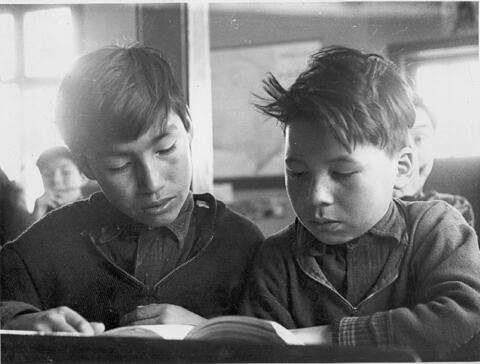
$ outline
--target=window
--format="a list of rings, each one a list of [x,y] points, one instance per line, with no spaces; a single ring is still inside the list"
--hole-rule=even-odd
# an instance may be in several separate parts
[[[480,135],[480,123],[478,109],[478,104],[480,92],[480,67],[477,57],[471,56],[462,56],[453,58],[433,60],[420,63],[417,67],[413,76],[415,81],[416,89],[418,93],[432,110],[438,122],[435,137],[435,142],[434,146],[437,158],[453,157],[459,157],[480,156],[480,144],[478,139]]]
[[[436,158],[442,158],[480,156],[480,144],[478,139],[480,135],[480,122],[478,106],[480,91],[480,65],[478,51],[478,40],[476,36],[471,37],[417,44],[396,45],[390,49],[392,57],[400,66],[412,82],[416,91],[435,116],[437,123],[434,148]]]
[[[33,202],[44,190],[35,163],[37,158],[42,151],[50,147],[63,144],[59,134],[53,122],[56,93],[61,79],[79,52],[73,7],[69,6],[10,5],[0,8],[0,83],[0,166],[10,178],[20,183],[25,189],[28,207],[32,208]]]

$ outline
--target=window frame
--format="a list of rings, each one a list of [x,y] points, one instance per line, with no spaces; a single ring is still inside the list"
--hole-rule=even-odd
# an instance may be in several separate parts
[[[449,38],[418,42],[398,43],[387,46],[387,57],[399,66],[400,72],[406,76],[408,80],[413,80],[415,73],[417,67],[426,61],[445,60],[449,58],[457,58],[463,56],[479,56],[479,50],[478,35],[454,37]]]
[[[66,7],[70,8],[72,16],[72,24],[75,31],[74,40],[76,49],[78,54],[82,54],[81,29],[81,24],[83,21],[83,13],[80,5],[62,4],[54,4],[50,5],[44,4],[34,4],[30,5],[5,5],[0,8],[0,14],[4,13],[13,15],[14,21],[15,66],[14,77],[8,80],[0,81],[0,83],[9,84],[18,84],[21,90],[27,87],[42,85],[54,85],[62,78],[50,77],[26,77],[25,72],[24,41],[24,31],[23,27],[25,14],[32,11],[60,8]]]
[[[9,4],[0,6],[0,14],[8,14],[13,16],[14,38],[14,50],[15,54],[14,63],[13,77],[5,80],[0,80],[0,85],[6,86],[11,85],[16,85],[20,94],[21,101],[23,102],[29,90],[34,90],[42,87],[49,88],[58,86],[62,79],[62,75],[50,77],[27,76],[25,70],[25,57],[24,52],[25,44],[24,23],[25,15],[33,11],[61,8],[69,8],[71,13],[71,18],[73,30],[73,38],[75,53],[81,56],[84,46],[81,41],[83,38],[83,23],[84,17],[83,6],[78,4],[59,3],[57,4],[21,4],[17,5]],[[20,154],[18,158],[20,165],[13,173],[10,177],[26,188],[29,179],[30,153],[25,137],[22,136],[18,141]],[[20,117],[13,120],[19,124],[18,126],[19,130],[25,130],[29,124],[29,120],[25,119],[20,112]]]

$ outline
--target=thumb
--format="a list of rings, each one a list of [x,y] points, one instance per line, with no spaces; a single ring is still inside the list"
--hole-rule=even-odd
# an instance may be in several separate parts
[[[105,330],[105,325],[103,323],[99,322],[90,322],[90,323],[95,335],[103,333]]]

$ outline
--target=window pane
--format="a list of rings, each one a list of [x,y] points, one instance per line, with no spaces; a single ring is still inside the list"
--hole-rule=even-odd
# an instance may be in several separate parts
[[[14,29],[14,19],[12,14],[0,14],[0,81],[3,81],[11,79],[14,77],[15,69],[15,55],[14,36],[15,38]]]
[[[24,29],[25,75],[28,77],[61,77],[67,70],[75,55],[75,39],[71,11],[68,7],[56,8],[30,12],[26,13],[24,20]]]
[[[60,135],[54,123],[54,114],[56,97],[58,86],[44,86],[25,90],[23,101],[24,135],[24,140],[26,152],[24,160],[25,164],[24,174],[27,204],[29,208],[33,207],[34,200],[43,193],[43,187],[39,173],[35,163],[40,153],[51,146],[63,145]]]
[[[417,91],[434,113],[438,123],[435,139],[435,149],[436,157],[444,158],[449,157],[463,157],[480,155],[480,144],[477,139],[480,134],[480,123],[478,109],[478,95],[480,95],[480,65],[478,59],[471,58],[439,62],[433,62],[419,66],[416,73],[416,83]]]
[[[19,113],[20,107],[20,93],[18,85],[14,84],[0,84],[0,166],[5,172],[9,178],[20,182],[21,172],[22,144],[22,125]]]

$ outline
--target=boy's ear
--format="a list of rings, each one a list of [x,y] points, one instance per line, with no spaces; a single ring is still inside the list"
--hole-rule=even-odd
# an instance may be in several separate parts
[[[76,155],[75,158],[76,162],[79,167],[81,171],[88,179],[92,180],[96,180],[96,179],[91,168],[89,163],[87,159],[84,155]]]
[[[397,162],[397,171],[395,183],[394,188],[401,190],[408,184],[413,174],[414,170],[414,155],[412,147],[406,146],[399,151]]]

